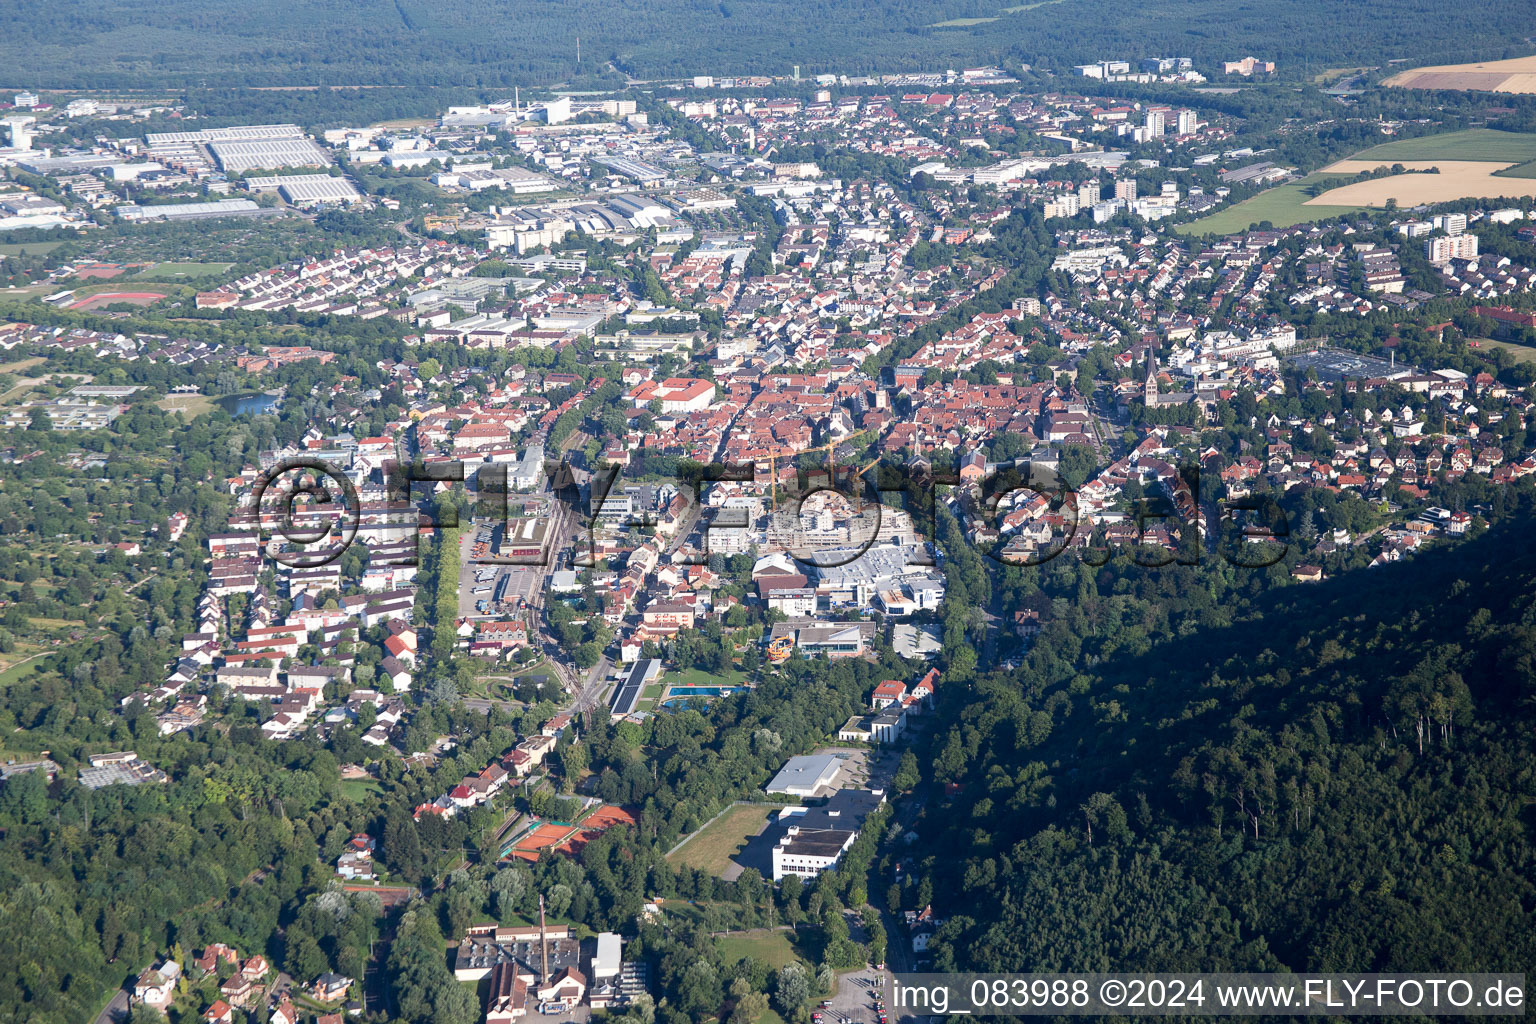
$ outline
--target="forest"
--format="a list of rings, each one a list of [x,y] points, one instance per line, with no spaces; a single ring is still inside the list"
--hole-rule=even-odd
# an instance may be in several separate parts
[[[1202,66],[1250,52],[1279,61],[1283,77],[1401,57],[1418,64],[1516,56],[1533,26],[1526,6],[1485,0],[1450,7],[1427,0],[1260,0],[1236,5],[1215,0],[1074,0],[1009,7],[1004,0],[887,0],[806,5],[780,0],[640,0],[617,7],[606,0],[429,3],[416,0],[306,3],[171,0],[158,4],[72,0],[46,5],[6,0],[0,4],[0,59],[27,72],[33,88],[261,87],[331,85],[366,88],[474,87],[546,84],[632,75],[640,79],[708,74],[789,74],[790,68],[847,74],[942,69],[991,62],[1055,67],[1110,57],[1191,56]]]
[[[1011,584],[1012,598],[1055,610],[1018,672],[979,673],[954,723],[933,735],[921,763],[932,768],[933,801],[915,826],[922,839],[886,901],[912,910],[930,903],[950,917],[933,945],[936,969],[1338,971],[1521,970],[1532,961],[1536,895],[1532,803],[1536,793],[1532,724],[1536,684],[1536,569],[1527,494],[1517,514],[1476,540],[1308,586],[1270,587],[1273,570],[1232,575],[1206,567],[1063,564]]]

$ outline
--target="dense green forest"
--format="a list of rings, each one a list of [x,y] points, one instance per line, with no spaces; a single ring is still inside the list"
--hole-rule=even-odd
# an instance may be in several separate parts
[[[1529,511],[1474,541],[1305,587],[1264,588],[1260,572],[1224,591],[1209,568],[1062,565],[1040,583],[1061,614],[1041,635],[1020,672],[979,675],[954,723],[934,736],[924,761],[954,795],[936,794],[917,825],[921,840],[912,867],[887,897],[896,906],[933,906],[952,915],[934,944],[937,968],[1114,970],[1525,970],[1535,956],[1536,866],[1532,851],[1536,766],[1532,729],[1536,678],[1536,553],[1528,543]]]
[[[1529,5],[1480,0],[1452,7],[1427,0],[1261,0],[1236,4],[1214,0],[1066,0],[1009,8],[1005,0],[887,0],[809,5],[780,0],[638,0],[620,5],[601,0],[429,3],[419,0],[295,3],[172,0],[156,4],[75,0],[46,5],[7,0],[0,4],[0,57],[36,86],[62,88],[226,85],[479,86],[561,82],[618,69],[641,78],[709,73],[789,74],[790,67],[853,74],[1017,61],[1058,68],[1088,60],[1170,54],[1192,56],[1205,65],[1251,52],[1281,62],[1283,74],[1399,58],[1428,63],[1521,55],[1536,23]]]

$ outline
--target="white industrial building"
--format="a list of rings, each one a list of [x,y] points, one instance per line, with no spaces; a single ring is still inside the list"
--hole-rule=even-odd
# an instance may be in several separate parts
[[[252,177],[246,179],[246,188],[253,192],[277,191],[286,202],[299,207],[329,204],[348,204],[361,201],[362,195],[348,178],[324,174],[306,174],[300,175]]]

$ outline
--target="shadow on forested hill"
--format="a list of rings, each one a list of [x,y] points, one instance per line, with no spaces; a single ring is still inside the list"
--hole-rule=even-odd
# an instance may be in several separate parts
[[[959,717],[958,742],[974,755],[965,766],[961,796],[921,822],[922,849],[937,852],[918,876],[943,904],[976,908],[941,932],[939,963],[995,969],[1496,969],[1521,969],[1530,962],[1536,894],[1532,839],[1536,774],[1531,725],[1536,663],[1536,548],[1525,541],[1528,519],[1396,563],[1255,595],[1231,625],[1158,640],[1139,653],[1120,653],[1067,681],[987,679]]]

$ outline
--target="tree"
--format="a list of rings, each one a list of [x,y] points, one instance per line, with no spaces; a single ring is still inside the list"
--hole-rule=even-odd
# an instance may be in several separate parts
[[[903,752],[898,768],[893,778],[893,784],[898,791],[905,792],[914,788],[920,781],[920,775],[917,761],[915,755],[912,751],[908,750]]]
[[[779,969],[774,996],[781,1014],[787,1018],[796,1017],[811,999],[811,979],[804,965],[798,961],[791,961]]]
[[[311,980],[330,970],[330,964],[314,937],[307,932],[296,928],[290,928],[287,938],[287,949],[284,963],[286,971],[296,979]]]
[[[425,870],[426,864],[416,824],[403,809],[396,807],[387,817],[382,841],[384,857],[392,870],[411,882],[419,881]]]

